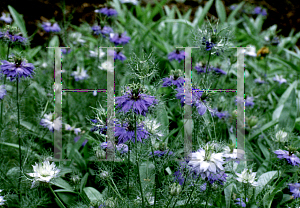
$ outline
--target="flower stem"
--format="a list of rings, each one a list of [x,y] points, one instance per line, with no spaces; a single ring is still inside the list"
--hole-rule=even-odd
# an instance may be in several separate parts
[[[48,184],[50,189],[51,189],[51,191],[55,197],[59,202],[62,206],[62,207],[66,208],[64,205],[55,193],[52,188],[50,184]]]
[[[200,174],[199,175],[196,182],[193,187],[191,194],[189,196],[187,203],[186,202],[185,207],[187,207],[193,193],[196,185],[200,178],[201,177]]]
[[[173,194],[170,200],[169,200],[167,205],[166,208],[168,208],[170,203],[171,203],[172,200],[174,196]]]
[[[127,179],[127,197],[129,201],[129,177],[130,163],[130,142],[129,140],[128,149],[128,164]]]
[[[247,196],[247,184],[244,185],[244,191],[245,199],[244,203],[245,201],[245,208],[247,208],[247,200],[246,202]]]
[[[134,117],[135,131],[135,136],[136,152],[136,161],[137,167],[138,179],[140,187],[142,202],[142,207],[145,207],[143,193],[141,182],[140,174],[139,169],[138,157],[137,138],[137,124],[136,126],[137,120],[136,116],[134,113]]]
[[[21,178],[22,168],[21,151],[21,141],[19,136],[20,122],[20,115],[19,98],[18,94],[19,86],[19,80],[18,76],[16,80],[17,84],[16,91],[17,107],[17,123],[18,121],[17,128],[17,134],[19,145],[19,170],[20,168],[19,181],[18,187],[19,193],[19,202],[21,207]]]
[[[211,51],[210,49],[209,54],[208,61],[206,66],[205,75],[205,82],[206,80],[206,75],[208,72],[209,68],[209,64],[211,56]]]
[[[211,189],[210,184],[211,183],[207,182],[208,188],[206,192],[207,196],[206,199],[206,203],[205,208],[207,208],[209,198],[210,194],[209,196],[210,192],[210,187]]]
[[[156,190],[157,186],[157,175],[156,171],[157,171],[156,165],[156,161],[154,156],[153,145],[151,141],[151,149],[154,162],[155,166],[155,181],[154,194],[155,192],[154,199],[154,208],[156,207],[156,200],[157,194]]]

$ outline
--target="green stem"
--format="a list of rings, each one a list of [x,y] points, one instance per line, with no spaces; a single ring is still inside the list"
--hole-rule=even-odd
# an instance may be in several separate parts
[[[19,98],[18,94],[19,86],[19,80],[18,76],[16,80],[17,84],[16,91],[17,107],[17,123],[18,121],[17,128],[17,134],[19,145],[19,170],[20,168],[19,181],[18,187],[19,191],[19,202],[21,207],[21,176],[22,168],[21,151],[21,142],[19,134],[20,124],[20,115]]]
[[[188,204],[194,191],[195,187],[199,180],[201,176],[200,177],[200,173],[199,175],[196,182],[193,187],[191,194],[189,196],[187,203],[186,202],[185,206],[186,208]]]
[[[137,167],[138,179],[140,187],[142,202],[142,207],[145,207],[143,193],[141,182],[140,174],[139,170],[138,155],[137,140],[137,124],[136,126],[137,120],[135,113],[134,115],[134,119],[135,131],[135,135],[136,151],[136,161]]]
[[[108,183],[111,188],[121,200],[122,201],[124,201],[122,197],[120,196],[119,192],[114,189],[109,181],[108,182]],[[126,202],[125,201],[125,203],[126,203]]]
[[[209,64],[211,56],[211,51],[210,49],[209,54],[208,61],[206,66],[205,75],[205,82],[206,80],[206,75],[208,72],[209,68]]]
[[[246,202],[247,196],[247,184],[244,185],[244,191],[245,199],[244,203],[245,201],[245,208],[247,208],[247,200]]]
[[[155,192],[154,199],[154,208],[156,207],[156,202],[157,194],[156,190],[157,186],[157,175],[156,170],[157,170],[156,166],[156,162],[154,154],[153,145],[151,141],[151,146],[153,161],[154,159],[155,169],[155,181],[154,194]]]
[[[129,177],[130,163],[130,142],[132,141],[129,141],[128,148],[128,164],[127,179],[127,197],[129,201]]]
[[[170,203],[172,200],[174,196],[173,194],[170,200],[169,200],[167,205],[166,208],[168,208]]]
[[[207,197],[206,198],[206,203],[205,208],[207,208],[209,198],[210,194],[210,187],[211,189],[210,184],[211,183],[207,182],[207,186],[208,186],[206,193]]]
[[[62,206],[62,207],[66,208],[64,205],[55,193],[52,188],[50,184],[48,184],[50,189],[51,189],[51,191],[55,197],[59,202]]]

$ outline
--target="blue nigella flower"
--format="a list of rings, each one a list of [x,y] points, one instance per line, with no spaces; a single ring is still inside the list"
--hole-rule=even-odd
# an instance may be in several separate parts
[[[300,162],[300,160],[296,155],[291,153],[288,151],[279,149],[279,150],[274,151],[275,154],[277,154],[277,158],[282,159],[286,159],[288,163],[294,166],[299,166]]]
[[[246,207],[246,205],[244,201],[242,200],[244,199],[239,198],[235,199],[239,202],[234,203],[243,207]],[[246,202],[248,202],[248,198],[246,198]]]
[[[134,125],[130,123],[126,122],[127,123],[123,123],[123,125],[119,124],[116,124],[115,131],[115,137],[118,137],[118,144],[120,144],[124,143],[128,141],[131,141],[135,143],[135,132]],[[137,141],[143,143],[142,139],[147,139],[149,135],[148,131],[145,130],[143,126],[143,124],[137,124],[137,131],[136,129],[137,137]]]
[[[266,9],[262,9],[261,7],[256,7],[253,12],[255,14],[259,15],[260,14],[264,16],[268,15],[267,14]]]
[[[120,111],[122,111],[126,113],[130,110],[134,111],[137,114],[145,116],[148,111],[148,108],[158,103],[158,99],[157,101],[154,96],[147,95],[141,92],[139,88],[135,90],[129,90],[119,97],[116,97],[116,104],[117,104],[116,108],[120,108]]]
[[[107,37],[104,35],[110,35],[108,34],[113,33],[113,29],[111,27],[107,26],[104,26],[101,30],[101,27],[97,25],[93,26],[92,25],[92,29],[95,35],[97,35],[102,34],[104,38],[105,37]]]
[[[103,9],[98,10],[100,9],[95,10],[95,13],[101,13],[109,17],[112,16],[117,16],[117,14],[118,14],[116,10],[111,8],[101,8]]]
[[[122,33],[123,34],[119,33],[121,34],[117,33],[110,33],[110,41],[114,43],[116,45],[123,44],[123,45],[129,42],[130,39],[131,41],[131,38],[127,36],[126,37],[126,32]]]
[[[116,145],[117,152],[118,150],[120,153],[121,154],[127,153],[129,150],[128,146],[125,144],[120,144]]]
[[[172,151],[166,150],[163,151],[157,150],[155,151],[154,152],[154,156],[162,157],[163,156],[167,154],[168,152],[168,155],[172,155],[174,153]],[[152,156],[152,150],[149,154],[149,156]]]
[[[122,61],[122,62],[127,59],[126,56],[119,51],[117,51],[109,50],[109,55],[112,56],[114,55],[114,60],[116,60],[117,59]]]
[[[184,87],[184,78],[182,77],[175,77],[171,75],[170,77],[164,78],[163,77],[163,82],[162,87],[166,87],[174,85],[178,88],[182,87],[183,85]]]
[[[180,63],[182,59],[183,61],[185,57],[185,52],[183,51],[179,51],[177,48],[176,50],[170,53],[169,52],[168,58],[170,61],[173,60],[178,60],[179,64]]]
[[[216,116],[220,119],[224,118],[224,119],[229,117],[230,116],[228,112],[229,111],[221,111],[221,109],[215,108],[214,108],[211,113],[211,114],[214,118]]]
[[[2,17],[1,15],[0,20],[6,22],[7,23],[11,23],[12,22],[12,18],[11,18],[9,13],[7,14],[6,15],[3,11],[2,13]]]
[[[60,32],[61,30],[61,29],[57,23],[43,22],[42,26],[45,31],[48,32]]]
[[[0,32],[0,38],[2,38],[10,41],[14,43],[21,43],[25,44],[27,40],[27,38],[21,36],[23,35],[20,33],[14,34],[8,30],[5,32]]]
[[[15,59],[15,61],[13,62],[9,62],[5,60],[1,60],[2,64],[0,67],[0,71],[5,75],[6,75],[11,78],[11,81],[18,77],[20,78],[22,77],[26,78],[27,77],[32,77],[32,74],[34,74],[34,70],[35,68],[32,64],[20,59]]]
[[[300,198],[300,183],[290,184],[292,183],[288,184],[290,189],[290,192],[294,194],[291,195],[294,196],[294,199],[299,198]]]

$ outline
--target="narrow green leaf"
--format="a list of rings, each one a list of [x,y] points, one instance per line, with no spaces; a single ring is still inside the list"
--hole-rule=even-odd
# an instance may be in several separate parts
[[[262,142],[263,138],[259,138],[258,141],[258,146],[259,146],[261,151],[266,159],[269,159],[270,155],[269,151],[267,147],[264,147],[266,146],[262,144]]]
[[[296,96],[295,89],[293,88],[291,93],[284,105],[279,120],[279,127],[291,132],[294,128],[296,120],[297,114]]]
[[[80,193],[82,193],[82,191],[85,186],[86,185],[89,173],[86,173],[82,179],[81,181],[80,188]]]
[[[0,142],[0,144],[2,144],[8,146],[13,147],[17,149],[19,149],[19,145],[11,143],[4,142]],[[26,151],[33,153],[34,153],[34,155],[38,158],[40,158],[40,156],[32,151],[30,148],[28,151],[28,148],[21,146],[21,150]]]
[[[242,2],[238,5],[237,6],[230,14],[231,15],[229,15],[227,20],[229,21],[227,22],[231,22],[237,13],[245,3],[244,1]]]
[[[68,192],[70,192],[75,193],[75,192],[71,186],[69,185],[70,184],[63,179],[61,178],[55,178],[51,183],[56,186],[57,186],[66,190],[68,190]]]
[[[209,0],[205,5],[203,10],[199,18],[198,22],[198,26],[201,27],[204,21],[204,19],[205,17],[212,5],[214,0]]]
[[[231,201],[233,189],[233,187],[237,186],[233,183],[229,185],[224,189],[225,196],[226,206],[226,208],[230,208]]]
[[[156,4],[154,8],[151,9],[151,14],[149,19],[152,21],[155,16],[160,12],[161,9],[162,11],[162,6],[166,4],[165,3],[168,1],[166,0],[162,0],[161,2],[157,1],[155,1],[155,5]]]
[[[299,67],[292,63],[283,59],[278,57],[279,58],[273,57],[269,56],[271,57],[267,57],[270,59],[278,62],[288,67],[291,67],[289,68],[296,70],[294,71],[299,71],[300,73],[300,67]]]
[[[250,142],[257,136],[262,132],[270,128],[278,123],[278,122],[277,118],[276,120],[273,120],[269,122],[260,128],[260,129],[256,131],[252,134],[250,136],[248,140]]]
[[[28,38],[27,31],[26,32],[25,22],[21,14],[18,13],[13,7],[9,5],[8,8],[15,22],[19,28],[21,32],[24,37]]]
[[[215,4],[217,13],[219,18],[222,24],[223,23],[226,21],[226,11],[224,6],[221,0],[216,0]]]

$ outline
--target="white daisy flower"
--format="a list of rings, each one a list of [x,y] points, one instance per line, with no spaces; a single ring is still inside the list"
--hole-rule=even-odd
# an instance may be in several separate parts
[[[235,179],[237,179],[240,182],[244,183],[248,183],[251,184],[253,186],[258,186],[258,183],[254,181],[255,179],[256,173],[258,172],[252,172],[252,169],[244,169],[242,173],[240,174],[241,173],[237,173],[235,174],[239,177]]]
[[[57,176],[60,171],[60,169],[57,169],[54,162],[53,161],[51,165],[48,159],[43,162],[38,164],[36,162],[34,167],[33,165],[33,167],[34,173],[28,173],[29,176],[34,177],[33,183],[31,188],[33,188],[37,182],[49,183],[53,178],[57,177]]]

